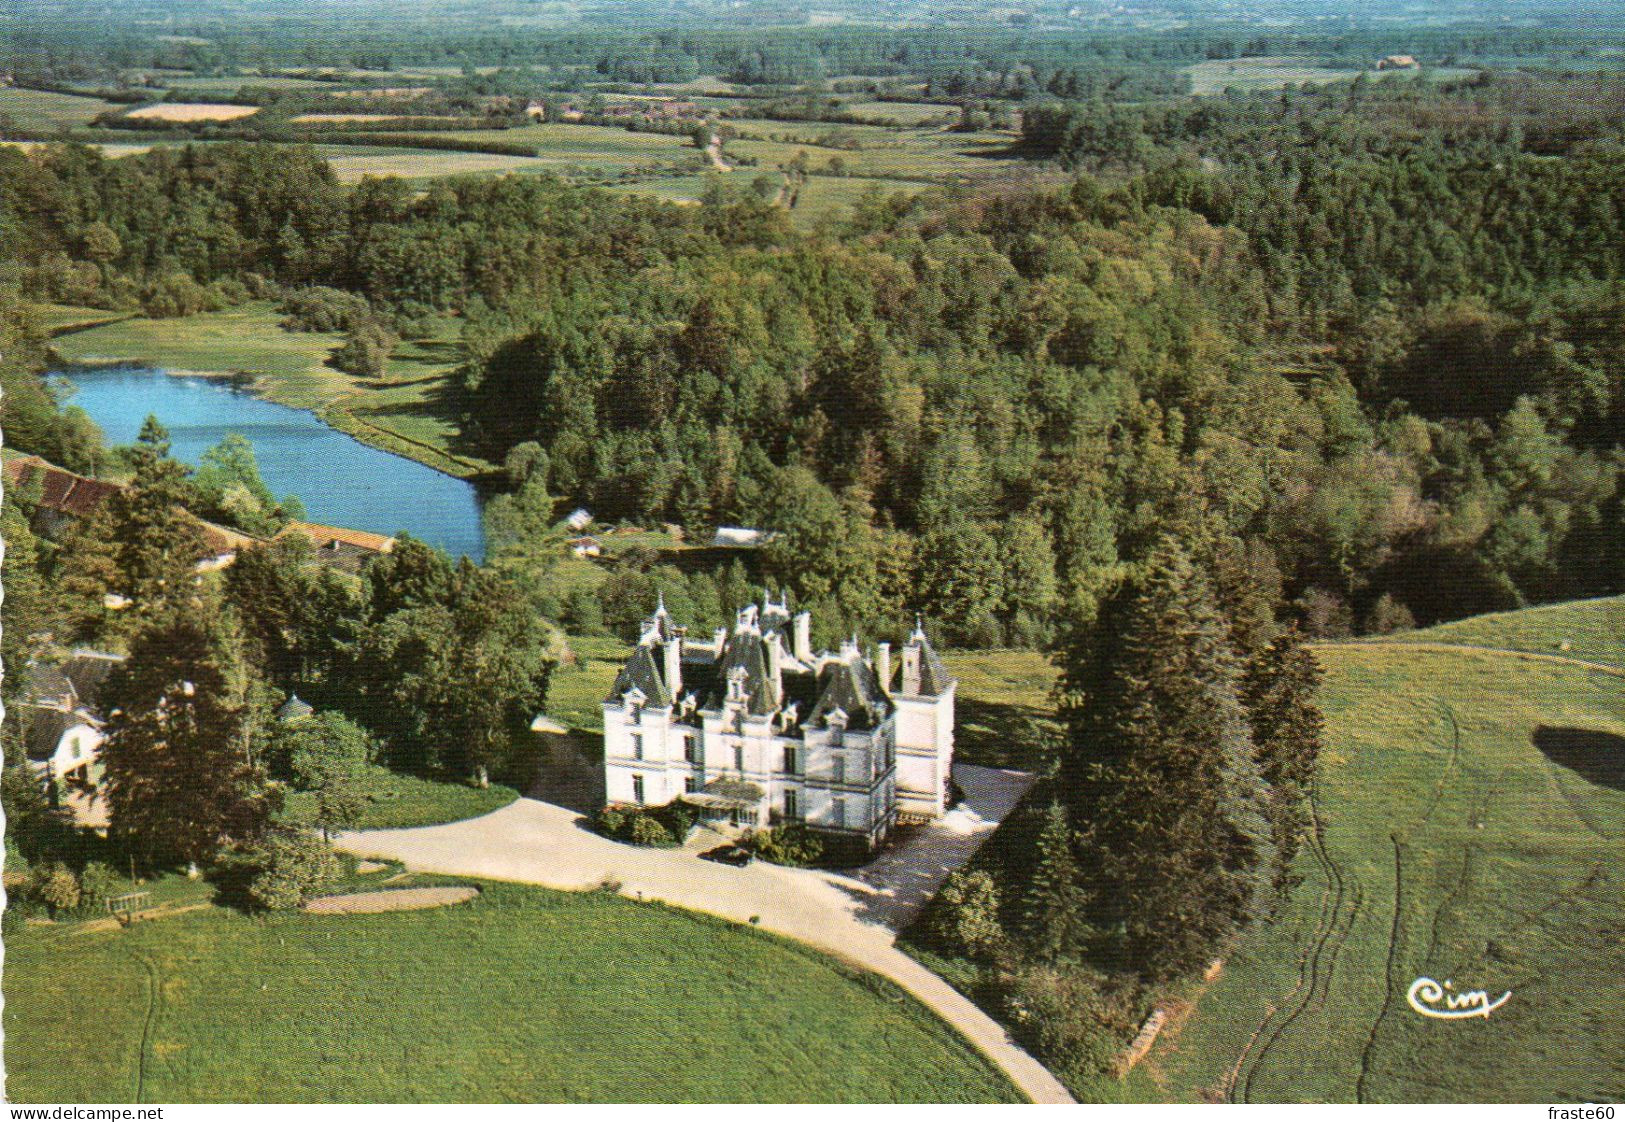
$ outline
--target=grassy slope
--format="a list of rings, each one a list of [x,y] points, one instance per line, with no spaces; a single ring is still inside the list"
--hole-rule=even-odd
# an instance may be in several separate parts
[[[133,1101],[1009,1101],[1013,1092],[998,1074],[914,1002],[883,983],[855,976],[829,960],[753,930],[617,898],[496,885],[471,904],[439,910],[360,917],[281,915],[258,921],[216,908],[93,936],[12,924],[7,932],[5,1039],[9,1099],[26,1102]]]
[[[64,126],[76,126],[88,124],[95,116],[118,107],[99,98],[13,87],[0,90],[0,113],[12,117],[20,127],[31,129],[53,129]]]
[[[1625,596],[1548,605],[1517,611],[1486,615],[1387,637],[1394,643],[1423,642],[1482,646],[1552,655],[1625,667]]]
[[[1530,741],[1540,726],[1572,727],[1625,737],[1625,689],[1617,678],[1588,670],[1475,652],[1436,652],[1399,647],[1323,648],[1328,735],[1318,799],[1328,863],[1306,857],[1303,882],[1277,922],[1247,943],[1201,999],[1189,1024],[1159,1043],[1146,1068],[1174,1098],[1230,1097],[1256,1101],[1536,1101],[1616,1097],[1625,1085],[1625,1036],[1610,1011],[1625,1005],[1625,895],[1618,867],[1625,856],[1625,791],[1593,782],[1548,760]],[[1514,997],[1488,1021],[1440,1022],[1422,1018],[1407,1008],[1404,991],[1421,974]],[[1558,609],[1454,624],[1477,641],[1507,646]],[[1562,614],[1589,618],[1598,608],[1574,604]]]

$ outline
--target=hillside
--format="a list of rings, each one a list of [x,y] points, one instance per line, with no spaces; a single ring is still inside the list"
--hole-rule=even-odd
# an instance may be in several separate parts
[[[1573,603],[1473,619],[1405,636],[1401,642],[1321,646],[1328,737],[1315,806],[1323,842],[1306,856],[1302,882],[1278,922],[1235,954],[1183,1024],[1158,1044],[1144,1069],[1172,1099],[1248,1101],[1482,1101],[1609,1100],[1625,1086],[1625,1033],[1609,1014],[1625,1003],[1625,886],[1618,871],[1625,856],[1625,680],[1601,670],[1487,650],[1444,650],[1445,642],[1557,655],[1620,662],[1620,599]],[[1420,976],[1512,997],[1488,1019],[1427,1020],[1407,1007],[1406,990]]]

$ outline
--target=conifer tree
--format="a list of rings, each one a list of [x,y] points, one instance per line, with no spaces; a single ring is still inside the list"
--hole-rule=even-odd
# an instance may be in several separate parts
[[[1198,971],[1267,905],[1273,855],[1270,825],[1264,813],[1266,793],[1238,692],[1240,673],[1208,583],[1176,540],[1164,537],[1152,552],[1141,577],[1106,600],[1096,624],[1076,634],[1064,656],[1063,711],[1067,726],[1062,765],[1075,820],[1083,825],[1081,854],[1095,922],[1121,933],[1125,962],[1149,979],[1162,980]]]
[[[167,600],[181,595],[192,586],[194,564],[205,550],[201,528],[181,504],[186,495],[186,468],[169,457],[169,435],[155,417],[148,415],[132,454],[136,474],[131,486],[108,499],[116,529],[117,561],[122,588],[116,590],[134,599],[137,610],[145,614],[159,614]]]
[[[229,843],[256,840],[271,811],[258,773],[250,764],[245,747],[245,682],[236,645],[220,615],[195,604],[173,605],[147,623],[132,641],[129,658],[109,677],[105,697],[110,714],[104,755],[112,831],[147,868],[170,861],[207,862]]]
[[[1078,949],[1090,933],[1087,917],[1088,898],[1081,882],[1082,872],[1075,853],[1075,838],[1066,809],[1059,801],[1053,801],[1045,812],[1043,826],[1036,843],[1036,862],[1022,902],[1021,918],[1023,931],[1029,944],[1047,959],[1055,959]]]
[[[1314,699],[1322,673],[1312,653],[1304,646],[1301,634],[1294,628],[1281,634],[1248,663],[1241,694],[1248,711],[1260,772],[1270,787],[1268,809],[1276,853],[1275,879],[1278,889],[1287,887],[1290,868],[1310,824],[1305,802],[1313,782],[1323,735],[1324,718]]]

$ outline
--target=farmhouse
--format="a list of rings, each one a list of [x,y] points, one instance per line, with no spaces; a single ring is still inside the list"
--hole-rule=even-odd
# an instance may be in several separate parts
[[[606,794],[612,804],[662,805],[678,799],[696,808],[706,822],[721,828],[760,828],[781,823],[798,823],[879,843],[900,817],[922,821],[941,816],[946,809],[953,749],[955,683],[920,627],[901,648],[900,665],[894,668],[891,645],[881,642],[867,658],[851,638],[837,652],[811,650],[809,613],[792,616],[785,604],[766,601],[740,610],[732,629],[720,629],[708,640],[690,639],[660,605],[603,704]]]
[[[122,656],[92,651],[76,651],[61,662],[32,662],[27,665],[25,699],[16,706],[18,726],[33,774],[43,786],[56,792],[65,788],[92,789],[101,778],[100,750],[104,739],[99,694],[110,672],[123,661]]]
[[[347,572],[357,572],[374,557],[391,551],[395,543],[393,537],[369,532],[292,520],[275,536],[279,539],[296,534],[306,537],[314,545],[316,560],[321,564]]]

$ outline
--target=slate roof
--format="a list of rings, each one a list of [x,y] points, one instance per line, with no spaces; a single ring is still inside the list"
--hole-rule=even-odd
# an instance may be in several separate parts
[[[619,701],[630,689],[637,688],[645,697],[649,705],[658,708],[670,707],[673,700],[667,686],[654,645],[650,643],[640,643],[618,675],[607,701]]]
[[[846,714],[848,728],[854,730],[871,730],[882,723],[891,710],[891,704],[880,687],[880,683],[869,664],[861,659],[828,663],[820,676],[821,691],[817,703],[806,719],[807,724],[825,723],[837,708]]]
[[[22,717],[27,755],[33,761],[48,761],[56,752],[64,735],[74,727],[93,724],[88,716],[80,712],[66,712],[55,709],[29,706]]]
[[[73,686],[78,704],[86,707],[94,712],[100,710],[102,688],[115,667],[124,661],[124,657],[94,652],[76,652],[61,664],[60,671]]]
[[[277,720],[284,723],[292,723],[313,716],[314,708],[295,695],[290,695],[288,699],[276,709],[274,715]]]
[[[922,631],[917,631],[913,640],[919,643],[922,649],[921,666],[921,696],[935,696],[944,693],[955,681]]]

